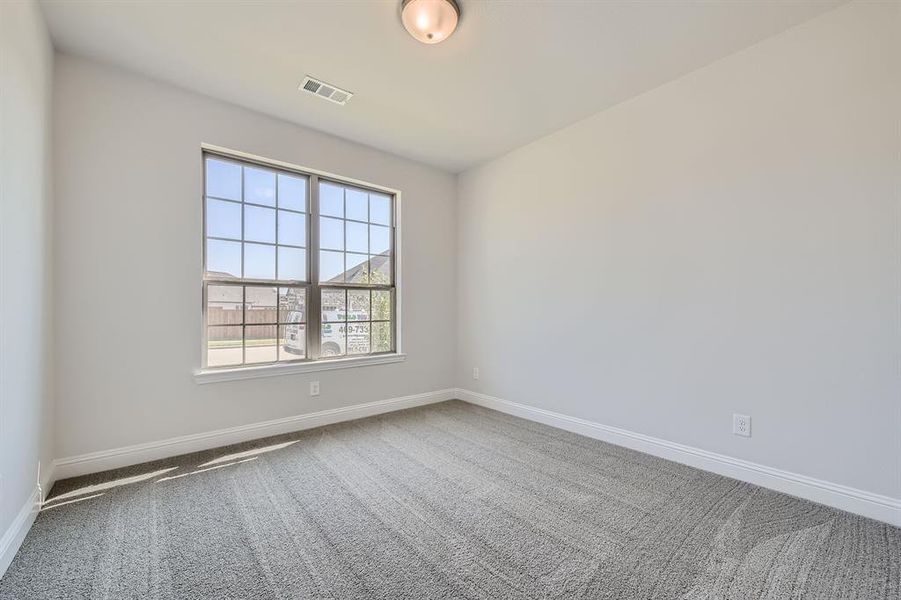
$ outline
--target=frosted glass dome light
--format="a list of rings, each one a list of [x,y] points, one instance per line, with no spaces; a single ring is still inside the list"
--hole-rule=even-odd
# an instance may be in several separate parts
[[[435,44],[445,40],[453,33],[457,25],[459,17],[459,8],[454,0],[404,0],[401,17],[405,28],[418,41],[428,44]]]

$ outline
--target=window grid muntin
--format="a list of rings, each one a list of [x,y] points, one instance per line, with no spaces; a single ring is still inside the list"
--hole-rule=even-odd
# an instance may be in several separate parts
[[[396,197],[383,191],[371,189],[323,177],[319,177],[315,183],[317,197],[322,184],[324,183],[339,187],[342,191],[342,216],[326,215],[317,210],[310,220],[317,219],[317,231],[322,218],[333,219],[342,222],[343,246],[341,250],[322,248],[317,245],[316,252],[316,262],[319,267],[320,252],[338,252],[342,253],[343,270],[341,274],[344,278],[350,269],[347,264],[347,254],[366,255],[367,282],[341,282],[313,280],[321,287],[337,285],[362,286],[370,286],[375,285],[391,287],[395,287],[396,275]],[[367,225],[367,253],[348,252],[347,241],[347,222]],[[367,197],[366,208],[368,221],[347,218],[347,190],[354,190],[365,193]],[[384,284],[372,284],[372,261],[378,257],[384,257],[389,258],[391,275],[388,282]],[[372,221],[372,194],[386,198],[389,202],[389,224]],[[389,249],[384,252],[372,252],[371,226],[387,228],[389,233]],[[392,347],[394,338],[392,333]]]
[[[246,244],[262,245],[276,247],[284,247],[303,250],[307,250],[307,247],[290,244],[256,241],[244,241],[231,238],[212,236],[207,236],[207,240],[225,241]],[[307,280],[296,280],[305,284]],[[292,281],[290,280],[280,280],[283,281]],[[273,281],[279,281],[274,279]]]
[[[248,160],[241,160],[217,153],[204,150],[202,154],[203,176],[203,212],[204,244],[203,248],[204,280],[217,280],[207,274],[207,240],[215,240],[227,242],[235,242],[240,244],[240,276],[230,278],[231,281],[253,279],[245,277],[245,245],[249,243],[274,247],[274,282],[297,283],[310,283],[310,254],[311,204],[312,176],[305,173],[279,168]],[[241,206],[241,239],[207,235],[207,199],[233,203]],[[240,200],[207,194],[207,167],[209,159],[237,166],[240,170]],[[246,240],[245,206],[268,209],[275,211],[274,235],[275,243]],[[246,183],[245,172],[248,167],[274,174],[274,205],[269,205],[246,201]],[[283,210],[306,216],[305,246],[279,243],[279,210]],[[305,250],[305,270],[306,278],[302,280],[286,279],[279,279],[278,250],[280,246]],[[279,174],[303,180],[305,211],[290,208],[282,208],[279,195]]]
[[[258,160],[234,157],[206,149],[202,152],[203,164],[203,223],[204,233],[203,256],[204,269],[203,286],[203,321],[204,325],[203,364],[208,368],[207,317],[207,284],[260,285],[278,287],[300,288],[305,290],[305,314],[303,323],[276,323],[276,360],[272,363],[246,363],[246,318],[242,320],[242,365],[228,365],[223,368],[255,366],[285,362],[281,360],[280,328],[292,324],[302,325],[306,334],[305,357],[289,362],[315,362],[322,359],[320,348],[322,324],[319,303],[323,288],[335,288],[381,290],[390,292],[390,320],[371,319],[367,321],[344,321],[369,324],[370,352],[365,354],[347,354],[347,332],[345,326],[345,353],[340,356],[354,357],[388,354],[397,351],[397,259],[396,255],[397,235],[397,195],[388,191],[370,188],[302,170],[270,165]],[[389,259],[390,273],[389,283],[319,282],[319,219],[323,216],[317,208],[321,183],[328,183],[342,188],[342,201],[344,228],[344,265],[346,274],[347,234],[346,222],[367,224],[367,273],[371,280],[373,258],[382,256]],[[276,211],[276,243],[246,242],[243,205],[241,211],[241,240],[206,235],[206,199],[271,209]],[[276,246],[276,278],[278,274],[278,247],[300,249],[306,252],[306,280],[254,279],[244,277],[244,247],[246,243]],[[209,158],[237,165],[241,170],[241,200],[206,195],[207,162]],[[241,252],[240,261],[242,277],[209,277],[207,271],[207,239],[240,243]],[[248,165],[275,173],[275,206],[245,201],[245,169]],[[281,210],[306,216],[306,246],[279,243],[278,216]],[[279,174],[302,179],[305,187],[305,211],[281,207],[279,200]],[[366,210],[368,221],[347,218],[347,189],[360,191],[367,194]],[[372,254],[370,226],[387,227],[389,231],[389,248],[388,252]],[[387,351],[372,352],[373,324],[387,324],[390,337]],[[376,194],[388,201],[388,224],[372,221],[372,200],[369,194]],[[321,318],[311,321],[308,314],[316,314]],[[370,311],[373,303],[370,291]]]
[[[205,352],[208,356],[204,363],[209,366],[208,352],[210,339],[208,333],[211,329],[241,328],[241,362],[218,365],[210,368],[231,368],[304,361],[309,361],[308,332],[308,307],[310,292],[309,285],[257,283],[249,283],[235,280],[225,281],[212,280],[204,283],[204,306],[205,312],[204,325],[206,333],[205,338]],[[241,323],[209,324],[209,290],[210,286],[228,286],[241,288]],[[247,362],[247,327],[275,327],[275,337],[276,360]],[[248,321],[248,304],[247,289],[252,287],[261,288],[275,288],[276,293],[275,316],[275,321]],[[304,355],[283,360],[279,334],[281,327],[294,326],[304,326]],[[290,321],[282,319],[282,290],[293,290],[303,291],[303,301],[302,321]],[[285,310],[286,319],[290,313],[295,311]]]
[[[324,325],[344,325],[344,353],[337,356],[361,356],[386,354],[394,351],[395,339],[395,289],[386,287],[374,288],[363,286],[328,286],[320,286],[319,290],[320,304],[320,310],[317,316],[320,327],[320,345],[325,340],[321,332]],[[334,292],[341,291],[344,297],[344,319],[326,320],[321,308],[321,297],[327,292]],[[349,334],[347,328],[349,324],[365,324],[369,326],[369,353],[351,353],[349,351]],[[368,310],[368,319],[350,319],[351,307],[349,299],[352,291],[367,291],[369,295]],[[390,339],[387,350],[373,352],[373,325],[377,323],[388,323]],[[372,292],[385,291],[389,292],[389,319],[374,319],[373,301]]]

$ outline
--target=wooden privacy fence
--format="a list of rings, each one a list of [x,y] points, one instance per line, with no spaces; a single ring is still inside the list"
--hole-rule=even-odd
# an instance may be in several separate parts
[[[239,328],[243,323],[249,326],[245,334],[248,339],[275,339],[277,330],[278,309],[274,307],[260,308],[247,308],[243,316],[240,310],[210,306],[207,313],[208,333],[208,341],[241,340],[242,334]],[[242,324],[242,316],[245,320]]]

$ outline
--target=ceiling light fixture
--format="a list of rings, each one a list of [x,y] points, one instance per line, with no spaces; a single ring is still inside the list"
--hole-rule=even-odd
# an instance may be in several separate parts
[[[455,0],[403,0],[401,17],[404,27],[418,41],[428,44],[435,44],[443,41],[453,33],[457,25],[460,13],[459,8]]]

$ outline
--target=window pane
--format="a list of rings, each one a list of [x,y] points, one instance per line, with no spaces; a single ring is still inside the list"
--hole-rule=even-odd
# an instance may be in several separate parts
[[[348,306],[347,317],[348,321],[370,321],[370,295],[369,290],[348,290]]]
[[[319,244],[321,249],[344,250],[344,222],[339,219],[320,217],[320,240]]]
[[[387,322],[373,322],[371,325],[371,352],[388,352],[392,350],[391,333],[391,323]]]
[[[364,253],[368,253],[368,232],[366,224],[347,221],[345,225],[346,227],[346,250],[353,252]]]
[[[244,239],[248,241],[275,243],[275,209],[244,205]]]
[[[345,280],[349,283],[369,283],[369,273],[368,256],[364,254],[356,254],[346,253],[346,265]]]
[[[391,246],[391,228],[375,225],[369,225],[370,241],[370,254],[386,254],[390,252]]]
[[[322,290],[321,295],[321,301],[322,321],[331,322],[346,320],[346,296],[344,290]]]
[[[346,218],[361,221],[368,221],[368,196],[367,192],[350,188],[346,188]]]
[[[371,305],[372,315],[372,320],[391,320],[391,292],[386,290],[372,290],[372,297]]]
[[[274,362],[278,359],[277,344],[277,325],[245,326],[245,364]]]
[[[370,323],[347,323],[347,354],[366,354],[370,353]]]
[[[278,243],[299,246],[306,246],[306,215],[285,211],[278,211]]]
[[[385,225],[392,225],[391,214],[391,197],[386,195],[374,193],[369,193],[369,199],[370,209],[369,222]]]
[[[344,262],[344,256],[342,252],[320,251],[320,263],[319,278],[320,282],[343,282]]]
[[[278,207],[299,211],[306,212],[306,178],[296,177],[280,173],[277,177],[278,193]]]
[[[244,167],[244,201],[269,206],[275,206],[275,173],[270,171],[248,167]]]
[[[217,200],[212,199],[208,199],[206,203],[206,236],[230,238],[240,240],[241,238],[241,205],[237,203]]]
[[[207,325],[239,325],[243,323],[243,287],[239,285],[207,285]]]
[[[224,275],[229,275],[235,277],[241,277],[241,243],[235,242],[216,240],[207,240],[207,253],[206,257],[207,265],[206,271],[211,274]]]
[[[245,318],[247,324],[269,323],[273,324],[277,322],[277,312],[278,308],[276,287],[246,286],[245,291]]]
[[[344,188],[340,186],[326,182],[320,182],[319,208],[320,214],[342,218],[344,217]]]
[[[391,256],[379,255],[370,257],[370,275],[372,284],[389,285],[392,283],[392,271]]]
[[[280,288],[279,295],[279,305],[280,309],[279,318],[279,323],[302,323],[306,321],[305,304],[306,289],[301,288]]]
[[[239,164],[208,158],[206,161],[206,195],[241,201],[241,167]]]
[[[257,244],[244,243],[244,277],[254,279],[275,279],[275,247]]]
[[[207,327],[207,365],[213,367],[231,365],[241,365],[243,356],[242,341],[242,326],[227,326],[225,327]]]
[[[341,356],[345,355],[345,331],[346,323],[322,323],[321,328],[321,341],[320,354],[323,358],[328,357]]]
[[[287,280],[306,281],[306,250],[280,246],[278,249],[278,279],[283,280]]]
[[[305,347],[306,337],[305,325],[300,324],[279,325],[279,361],[285,361],[303,359],[306,355]]]

